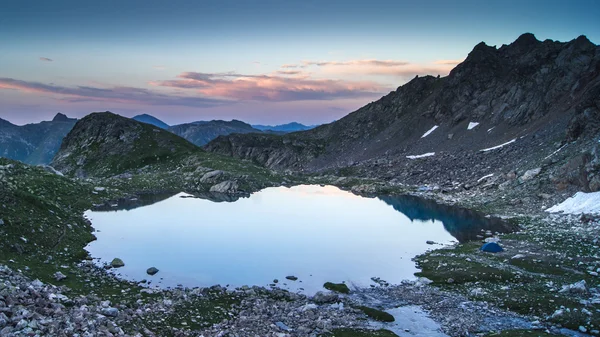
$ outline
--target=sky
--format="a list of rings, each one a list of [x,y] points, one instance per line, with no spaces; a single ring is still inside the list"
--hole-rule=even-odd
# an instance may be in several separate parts
[[[126,116],[148,113],[170,124],[213,119],[237,119],[256,124],[278,124],[296,121],[307,124],[318,124],[333,121],[379,98],[418,75],[446,75],[481,41],[498,46],[511,43],[522,33],[531,32],[540,40],[550,39],[566,42],[584,34],[595,44],[600,43],[600,0],[545,1],[519,0],[468,0],[458,1],[436,0],[409,1],[401,0],[320,0],[284,1],[264,0],[172,1],[134,0],[75,1],[9,0],[0,2],[0,118],[19,124],[50,120],[58,111],[73,117],[82,117],[94,111],[111,111]]]

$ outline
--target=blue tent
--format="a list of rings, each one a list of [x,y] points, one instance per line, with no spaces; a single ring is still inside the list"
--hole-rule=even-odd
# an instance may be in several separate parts
[[[503,250],[503,248],[498,244],[494,242],[488,242],[490,243],[485,243],[480,249],[481,251],[495,253],[502,252]]]

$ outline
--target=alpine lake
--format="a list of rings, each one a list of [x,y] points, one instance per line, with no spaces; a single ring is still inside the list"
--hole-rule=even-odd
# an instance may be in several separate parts
[[[515,229],[512,225],[465,209],[440,205],[434,202],[411,196],[383,196],[372,198],[359,196],[332,186],[300,185],[301,186],[268,188],[243,198],[234,198],[224,195],[193,196],[185,193],[145,195],[94,208],[85,214],[96,230],[96,239],[86,248],[97,264],[106,266],[115,258],[120,258],[126,266],[111,270],[124,279],[143,282],[150,287],[204,287],[218,284],[227,287],[254,286],[276,287],[311,294],[323,289],[324,282],[345,283],[351,287],[367,287],[381,280],[393,284],[415,278],[414,273],[418,271],[412,258],[430,249],[454,243],[480,239],[486,233],[509,232]],[[160,271],[154,275],[146,274],[149,267],[155,267]]]

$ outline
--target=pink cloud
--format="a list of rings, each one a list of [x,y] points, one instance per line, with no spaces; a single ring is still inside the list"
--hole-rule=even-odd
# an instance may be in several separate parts
[[[333,61],[303,61],[301,67],[318,67],[325,74],[332,74],[352,76],[359,74],[366,75],[393,76],[405,78],[413,77],[416,75],[447,75],[457,62],[453,60],[446,60],[443,62],[437,62],[430,64],[420,64],[399,60],[387,60],[363,59],[361,60]]]
[[[201,107],[208,107],[228,103],[227,101],[198,96],[196,97],[164,94],[142,88],[128,87],[121,87],[103,88],[88,86],[83,86],[67,87],[41,83],[40,82],[24,81],[11,78],[0,78],[0,89],[16,90],[29,93],[48,94],[56,95],[59,100],[70,102],[102,101],[106,102],[129,103],[152,105],[165,105]]]
[[[456,60],[438,60],[434,62],[434,64],[443,65],[457,65],[465,60],[463,59],[458,59]]]
[[[258,101],[290,101],[313,100],[328,100],[349,97],[371,97],[376,94],[390,90],[376,83],[368,81],[350,81],[327,79],[313,79],[306,77],[294,77],[271,75],[249,75],[233,73],[209,73],[185,72],[177,76],[178,80],[157,81],[149,83],[152,85],[188,89],[194,89],[204,96],[210,97],[239,100]]]
[[[365,59],[360,60],[338,61],[304,61],[302,62],[304,66],[360,66],[365,66],[388,67],[393,67],[402,66],[410,64],[409,62],[397,60],[387,60]]]

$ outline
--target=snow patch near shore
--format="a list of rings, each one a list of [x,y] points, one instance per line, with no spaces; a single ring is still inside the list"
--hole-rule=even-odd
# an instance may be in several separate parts
[[[514,139],[512,140],[507,142],[493,147],[480,150],[482,152],[486,152],[501,148],[516,141],[516,139]]]
[[[480,124],[477,122],[470,122],[467,128],[469,130],[473,129],[474,128]]]
[[[427,153],[419,155],[412,155],[406,156],[406,158],[411,159],[415,159],[427,157],[436,155],[435,154],[435,152],[429,152],[431,153]]]
[[[545,211],[552,213],[556,213],[561,212],[567,214],[579,214],[583,213],[594,214],[600,214],[600,192],[585,193],[583,192],[577,192],[574,196],[567,199],[561,203],[549,208]]]
[[[433,126],[430,130],[429,130],[422,135],[421,138],[423,138],[427,136],[432,133],[432,132],[438,128],[438,125]]]

